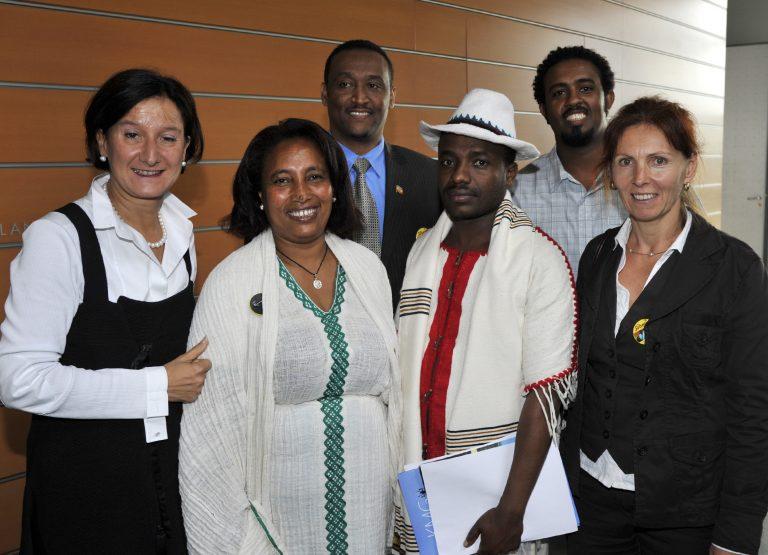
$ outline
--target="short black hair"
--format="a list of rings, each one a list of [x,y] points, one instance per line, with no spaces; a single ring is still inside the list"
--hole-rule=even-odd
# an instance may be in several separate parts
[[[233,195],[234,203],[231,214],[223,223],[229,232],[244,239],[246,243],[270,227],[265,211],[260,208],[261,201],[259,195],[263,188],[262,176],[266,158],[282,141],[304,139],[316,145],[323,157],[329,174],[329,178],[335,199],[327,225],[327,230],[342,238],[350,238],[361,226],[361,217],[354,204],[348,166],[345,155],[334,138],[319,125],[306,119],[290,118],[263,129],[254,137],[246,149],[235,175],[233,183]]]
[[[535,99],[538,104],[544,104],[545,100],[544,80],[547,72],[555,65],[563,61],[571,59],[580,59],[585,60],[593,64],[597,69],[600,75],[601,86],[603,90],[603,94],[607,96],[615,88],[615,81],[614,74],[606,58],[594,51],[582,46],[569,46],[565,47],[559,47],[549,52],[545,59],[539,64],[532,85]]]
[[[98,90],[91,99],[87,107],[84,120],[86,135],[86,143],[87,161],[99,169],[109,170],[109,161],[101,162],[97,137],[99,130],[106,136],[109,129],[139,103],[147,99],[156,97],[167,98],[175,104],[181,115],[184,127],[184,135],[190,141],[184,158],[188,162],[196,162],[202,157],[204,144],[203,135],[194,100],[189,90],[175,78],[163,75],[151,69],[134,68],[121,71],[111,76]]]
[[[324,69],[324,83],[328,84],[330,69],[333,59],[339,54],[345,51],[352,50],[368,50],[376,53],[382,56],[385,60],[387,64],[390,80],[390,88],[394,82],[394,74],[393,65],[390,59],[384,50],[378,45],[366,39],[354,39],[345,42],[337,46],[329,55],[326,61]]]

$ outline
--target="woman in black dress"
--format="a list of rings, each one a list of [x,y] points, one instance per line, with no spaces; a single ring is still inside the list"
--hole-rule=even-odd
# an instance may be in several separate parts
[[[194,302],[192,286],[196,269],[191,210],[169,192],[186,166],[202,157],[203,140],[193,98],[180,82],[147,69],[120,71],[104,83],[91,100],[85,116],[86,140],[89,162],[108,173],[95,177],[86,196],[34,222],[25,232],[23,249],[11,265],[11,285],[0,344],[0,397],[5,405],[33,413],[27,448],[27,469],[21,553],[93,553],[103,554],[186,553],[186,544],[178,494],[177,455],[182,402],[194,401],[201,389],[210,363],[200,357],[206,346],[205,341],[185,353]]]

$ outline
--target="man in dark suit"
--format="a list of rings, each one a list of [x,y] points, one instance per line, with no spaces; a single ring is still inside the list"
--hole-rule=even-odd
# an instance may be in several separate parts
[[[363,215],[364,229],[355,240],[378,254],[386,268],[393,294],[393,303],[397,306],[407,256],[420,228],[432,227],[440,214],[441,208],[436,182],[436,161],[409,149],[387,143],[382,137],[389,109],[394,106],[395,98],[392,63],[387,55],[378,45],[366,40],[350,40],[336,47],[327,58],[321,95],[322,102],[327,107],[331,134],[336,138],[347,158],[356,203]]]

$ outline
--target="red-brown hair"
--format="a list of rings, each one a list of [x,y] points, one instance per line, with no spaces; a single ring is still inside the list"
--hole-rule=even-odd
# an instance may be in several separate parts
[[[680,104],[666,100],[658,96],[646,96],[638,99],[622,107],[616,116],[612,118],[604,133],[602,166],[609,183],[612,181],[610,168],[617,151],[619,141],[628,128],[643,124],[653,126],[661,131],[671,146],[688,158],[699,155],[700,147],[696,132],[696,122],[692,114]],[[698,204],[694,193],[690,190],[683,190],[682,199],[686,207],[698,213]]]

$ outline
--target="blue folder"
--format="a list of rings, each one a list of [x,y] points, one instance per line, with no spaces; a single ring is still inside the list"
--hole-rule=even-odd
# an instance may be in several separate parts
[[[419,467],[398,474],[398,479],[403,495],[405,506],[410,519],[421,555],[438,555],[437,548],[427,496]]]

